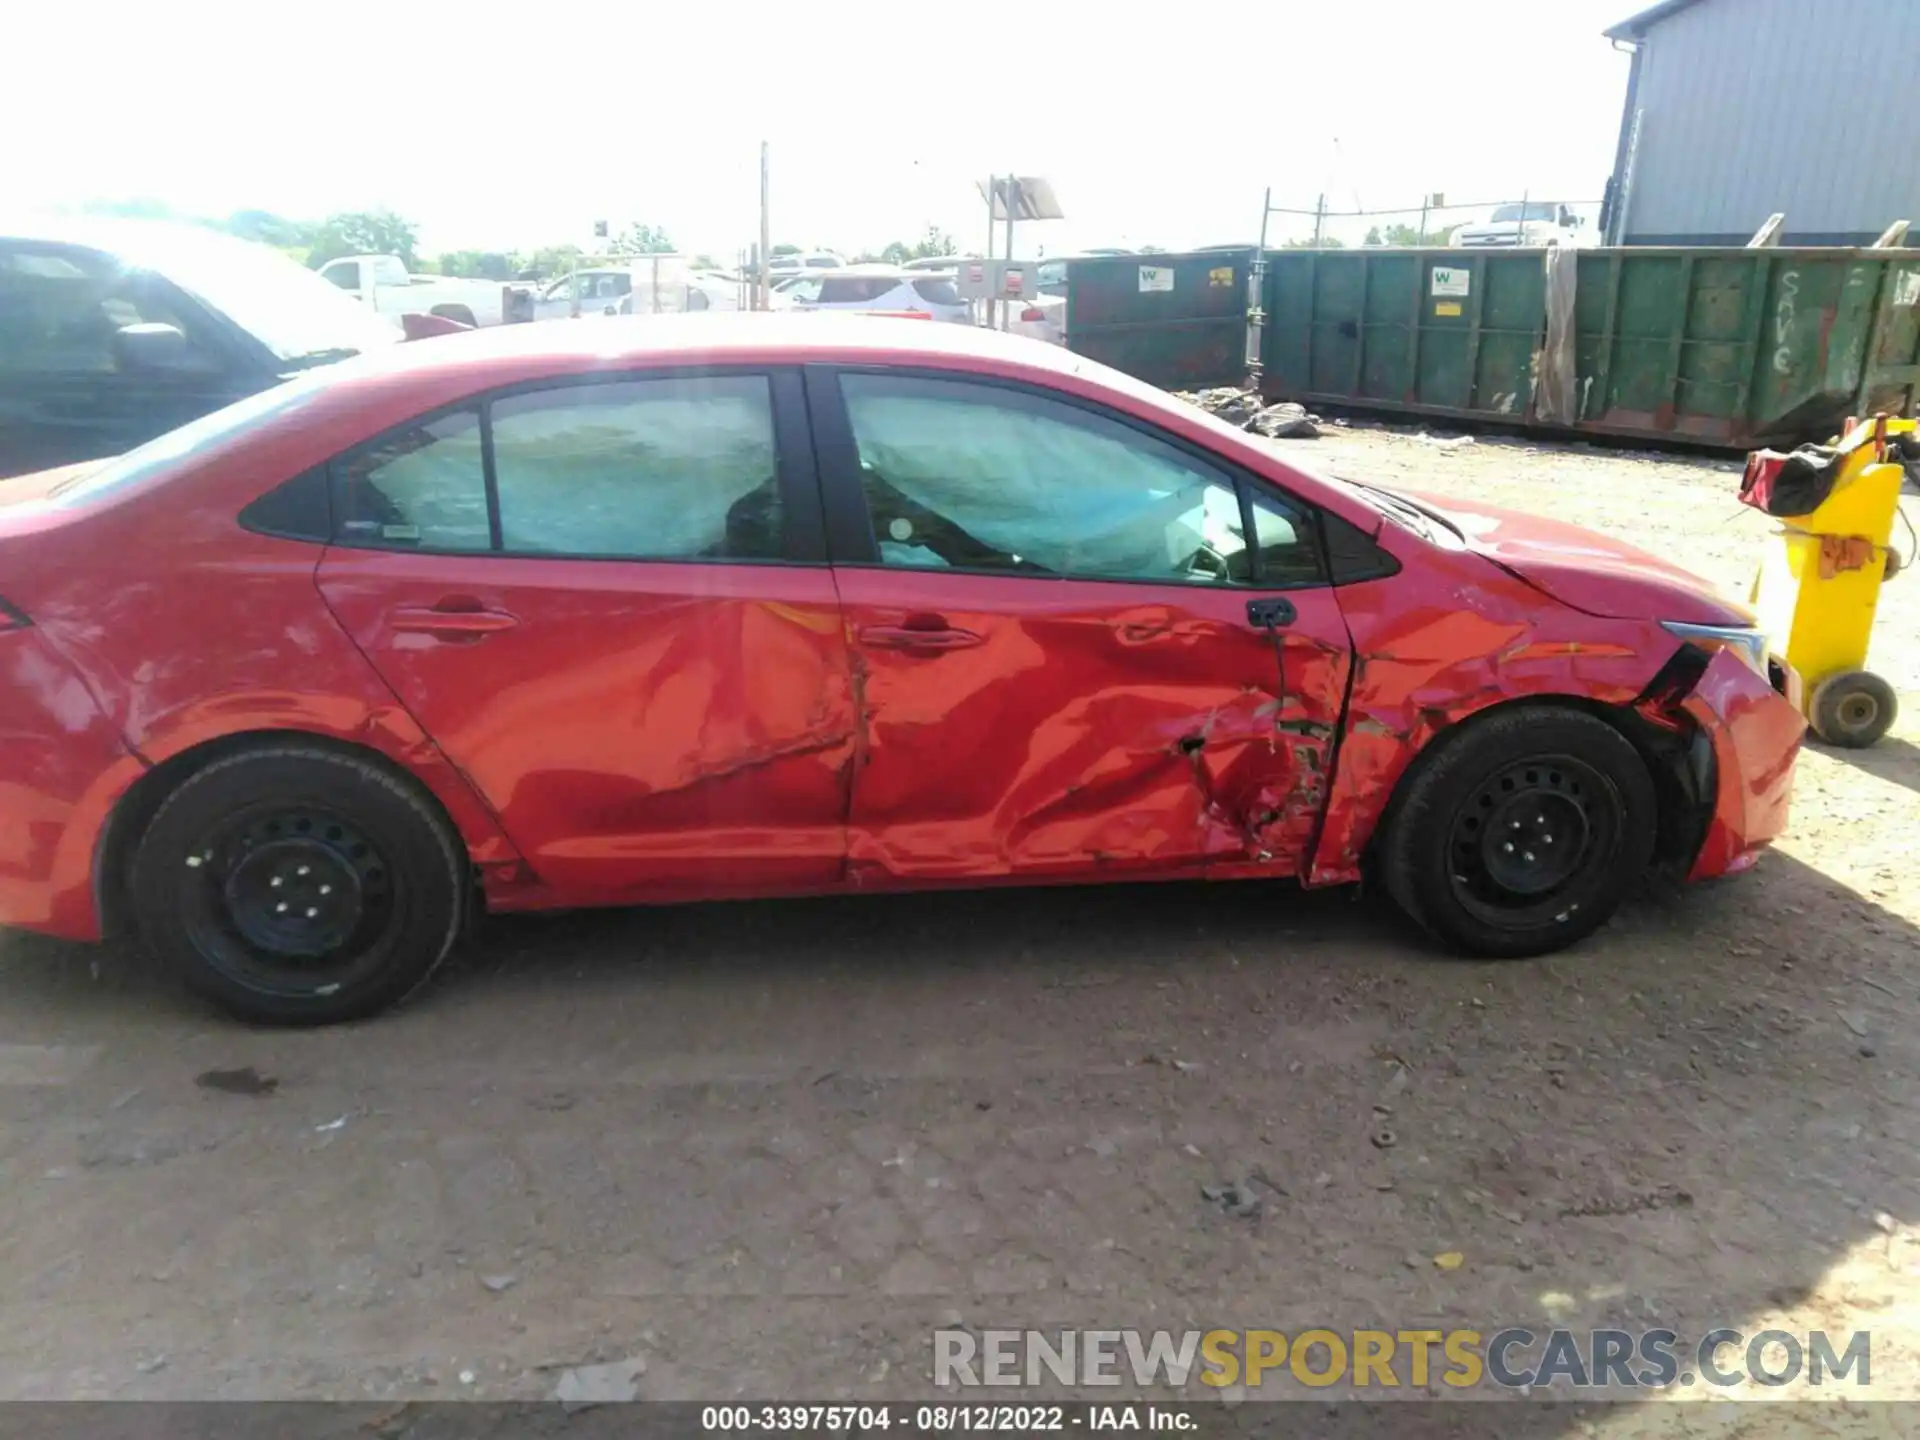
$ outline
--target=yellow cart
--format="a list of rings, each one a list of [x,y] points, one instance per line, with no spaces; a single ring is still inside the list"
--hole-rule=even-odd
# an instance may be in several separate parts
[[[1833,448],[1782,456],[1760,451],[1750,458],[1741,498],[1781,520],[1781,528],[1770,539],[1750,598],[1773,647],[1802,676],[1806,716],[1817,737],[1836,746],[1859,749],[1873,744],[1890,729],[1898,710],[1895,692],[1885,680],[1864,668],[1881,584],[1899,572],[1902,558],[1890,546],[1905,470],[1902,460],[1920,454],[1915,420],[1881,417],[1850,424]],[[1803,513],[1790,513],[1793,505],[1813,498],[1830,483],[1824,497]]]

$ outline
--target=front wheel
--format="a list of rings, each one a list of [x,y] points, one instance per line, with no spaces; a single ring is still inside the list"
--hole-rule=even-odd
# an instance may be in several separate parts
[[[132,863],[131,892],[141,939],[194,990],[241,1019],[274,1024],[323,1024],[367,1016],[403,998],[430,976],[458,938],[467,887],[464,848],[431,799],[370,761],[312,746],[248,750],[214,762],[188,777],[164,802],[139,843]]]
[[[1391,896],[1410,917],[1453,949],[1482,958],[1518,958],[1546,953],[1576,942],[1604,923],[1648,865],[1657,833],[1658,803],[1651,778],[1634,746],[1605,720],[1577,710],[1522,704],[1495,712],[1435,742],[1440,748],[1421,761],[1394,804],[1380,854],[1384,879]]]

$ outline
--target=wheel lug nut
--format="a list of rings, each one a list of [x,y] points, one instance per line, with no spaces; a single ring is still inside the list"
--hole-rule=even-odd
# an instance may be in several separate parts
[[[1502,847],[1504,853],[1510,854],[1514,852],[1515,846],[1510,842],[1505,842]]]
[[[300,876],[306,876],[309,872],[310,866],[302,865],[297,868],[297,874]]]
[[[276,875],[271,878],[270,885],[274,888],[280,888],[283,884],[283,877]]]
[[[1532,863],[1535,861],[1535,855],[1530,850],[1522,854],[1523,862]]]
[[[319,887],[319,894],[323,896],[330,895],[332,888],[330,885],[324,884]]]
[[[305,912],[307,919],[316,918],[320,911],[315,907],[309,907]]]
[[[284,913],[289,910],[289,906],[286,902],[282,902],[276,905],[276,913]]]

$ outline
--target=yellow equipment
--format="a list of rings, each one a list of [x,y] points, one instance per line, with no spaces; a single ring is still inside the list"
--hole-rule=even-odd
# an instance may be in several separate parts
[[[1769,543],[1750,598],[1773,647],[1802,677],[1808,721],[1819,738],[1838,747],[1860,748],[1874,744],[1892,726],[1898,703],[1889,683],[1865,669],[1872,626],[1882,582],[1900,571],[1901,557],[1889,548],[1905,471],[1900,456],[1915,446],[1915,420],[1881,417],[1850,424],[1837,443],[1831,491],[1816,507],[1804,514],[1776,515],[1782,527]]]

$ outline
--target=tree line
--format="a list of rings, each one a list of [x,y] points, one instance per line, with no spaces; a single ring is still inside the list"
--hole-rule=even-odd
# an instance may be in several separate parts
[[[97,203],[86,207],[91,213],[191,222],[276,248],[315,270],[334,259],[361,254],[397,254],[410,271],[506,281],[545,279],[567,273],[587,252],[577,245],[554,245],[514,251],[463,249],[422,257],[415,224],[391,209],[336,212],[318,221],[295,219],[262,209],[242,209],[220,219],[179,214],[162,202],[151,200]],[[862,251],[854,261],[901,264],[910,259],[954,255],[959,249],[950,234],[930,224],[922,237],[913,242],[893,241],[876,251]],[[607,238],[601,253],[619,256],[673,253],[676,249],[666,228],[638,222]],[[736,262],[699,254],[691,259],[697,268],[731,269]],[[770,248],[772,257],[803,253],[803,246],[777,243]]]

